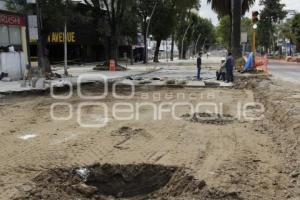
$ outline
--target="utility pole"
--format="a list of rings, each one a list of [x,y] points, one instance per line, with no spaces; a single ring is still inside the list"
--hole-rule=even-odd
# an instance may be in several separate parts
[[[39,0],[36,0],[36,8],[37,22],[38,34],[37,47],[38,63],[38,68],[39,68],[42,75],[45,73],[45,69],[44,68],[42,59],[43,55],[43,48],[41,34],[42,36],[41,31],[42,27],[41,20],[41,12],[39,4]]]
[[[259,18],[258,20],[259,13],[258,11],[254,11],[253,13],[252,11],[252,16],[253,32],[253,42],[252,47],[254,56],[256,53],[256,31],[258,27],[257,24],[259,20]]]
[[[156,1],[151,13],[150,18],[149,16],[146,32],[146,37],[145,39],[147,40],[148,38],[149,32],[151,21],[156,9],[158,2],[158,0]],[[145,55],[146,63],[148,63],[148,42],[146,41],[145,44],[146,44],[145,49]]]
[[[68,76],[68,46],[67,41],[68,43],[67,32],[67,20],[68,4],[68,0],[66,0],[65,3],[66,4],[65,7],[65,17],[64,32],[64,75],[67,76]]]

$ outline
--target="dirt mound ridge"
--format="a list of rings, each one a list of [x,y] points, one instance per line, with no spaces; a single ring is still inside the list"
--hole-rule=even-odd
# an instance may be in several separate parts
[[[188,121],[196,123],[210,124],[219,125],[224,125],[232,123],[236,120],[233,116],[224,114],[207,113],[195,113],[191,116],[190,114],[186,114],[182,116],[182,118]]]
[[[55,169],[41,173],[32,181],[36,184],[31,189],[24,193],[22,197],[17,199],[29,199],[33,200],[42,199],[54,200],[62,199],[66,200],[71,199],[113,200],[118,199],[131,199],[135,200],[148,199],[186,199],[197,199],[201,200],[218,199],[227,200],[240,199],[236,193],[226,193],[213,189],[209,189],[204,181],[196,179],[192,176],[183,168],[160,166],[162,165],[150,165],[146,164],[134,165],[113,165],[107,164],[103,165],[97,164],[92,166],[82,168],[64,169]]]

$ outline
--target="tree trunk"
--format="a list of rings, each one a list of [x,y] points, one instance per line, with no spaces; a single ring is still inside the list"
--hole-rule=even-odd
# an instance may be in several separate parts
[[[147,64],[148,62],[147,57],[148,59],[148,50],[147,35],[147,20],[145,17],[144,21],[143,30],[144,28],[143,32],[144,44],[144,53],[143,60],[144,62],[142,63]]]
[[[113,59],[115,61],[116,67],[118,63],[118,47],[119,49],[118,40],[119,38],[117,32],[116,24],[114,22],[111,27],[111,31],[110,44],[110,52],[109,59]]]
[[[242,5],[240,0],[231,0],[232,12],[232,34],[231,39],[232,51],[233,55],[236,59],[241,57],[242,55],[240,46],[241,36],[241,21],[242,11],[241,7]]]
[[[232,29],[233,20],[232,13],[229,14],[230,22],[230,31],[229,40],[229,44],[228,48],[231,53],[232,50],[232,35],[233,27]]]
[[[186,55],[188,50],[188,47],[184,45],[183,44],[183,49],[182,58],[181,59],[185,60],[186,59]]]
[[[38,42],[38,61],[39,67],[41,71],[41,75],[47,77],[45,78],[50,78],[50,76],[52,72],[48,56],[49,56],[49,52],[47,48],[47,38],[48,34],[47,33],[42,33]]]
[[[182,47],[182,43],[180,42],[179,46],[178,44],[179,50],[179,59],[183,59],[182,60],[186,59],[187,48],[185,44],[183,44],[183,49]]]
[[[159,51],[161,43],[161,39],[159,39],[158,41],[157,39],[156,46],[154,57],[154,62],[159,62]]]
[[[292,38],[291,37],[289,38],[290,42],[290,49],[289,47],[290,52],[290,56],[294,55],[293,54],[292,50],[292,46],[293,42],[292,43]]]
[[[170,60],[173,61],[174,59],[174,51],[175,39],[174,32],[172,35],[171,51]]]
[[[130,64],[133,65],[134,65],[134,56],[133,45],[130,45]]]

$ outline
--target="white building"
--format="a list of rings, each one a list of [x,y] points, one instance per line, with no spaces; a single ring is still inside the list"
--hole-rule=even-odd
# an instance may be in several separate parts
[[[28,62],[27,53],[26,26],[26,17],[17,13],[7,11],[4,0],[0,0],[0,72],[1,78],[3,74],[14,80],[22,79],[25,71],[25,66]],[[17,51],[13,51],[14,48]]]

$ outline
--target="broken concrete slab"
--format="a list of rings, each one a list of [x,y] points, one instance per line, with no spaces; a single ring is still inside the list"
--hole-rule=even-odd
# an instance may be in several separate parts
[[[202,81],[188,81],[186,85],[188,87],[205,87],[205,83]]]

